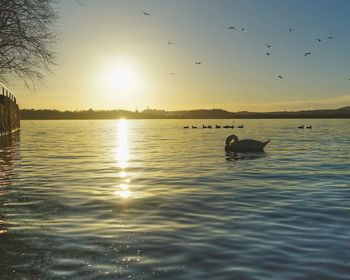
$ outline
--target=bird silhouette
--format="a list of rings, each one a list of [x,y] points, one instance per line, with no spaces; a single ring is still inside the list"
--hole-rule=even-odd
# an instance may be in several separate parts
[[[323,41],[319,38],[317,38],[317,41],[319,42]]]
[[[86,3],[81,2],[83,1],[77,0],[76,1],[76,3],[81,6],[84,6],[85,8],[86,4]]]
[[[271,55],[271,53],[267,52],[265,52],[267,56]]]
[[[279,74],[278,78],[282,79],[284,78],[280,75]]]
[[[229,30],[237,30],[237,28],[233,26],[228,27]]]
[[[244,32],[248,31],[245,29],[247,28],[242,27],[241,26],[241,30]]]
[[[271,48],[271,45],[267,44],[265,44],[267,48]]]
[[[198,65],[203,64],[201,62],[197,61],[196,60],[195,64]]]
[[[329,36],[328,39],[330,40],[335,38],[333,36]]]
[[[289,32],[294,31],[295,31],[295,28],[289,28]]]
[[[143,11],[142,13],[146,16],[150,16],[151,14],[147,12]]]
[[[308,52],[304,54],[304,58],[305,57],[309,55],[311,55],[311,52]]]

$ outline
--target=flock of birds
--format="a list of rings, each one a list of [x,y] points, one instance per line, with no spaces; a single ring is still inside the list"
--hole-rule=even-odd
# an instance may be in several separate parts
[[[233,129],[234,127],[234,125],[222,125],[224,126],[218,125],[213,126],[211,125],[202,125],[202,129],[212,129],[214,127],[217,129],[222,128],[229,129],[227,128]],[[199,127],[192,125],[191,128],[193,129],[197,129]],[[188,129],[191,127],[189,126],[188,125],[183,127],[184,129]],[[237,128],[244,128],[244,125],[238,125]]]
[[[268,57],[269,56],[273,53],[269,50],[273,47],[272,46],[270,43],[265,43],[266,48],[267,46],[267,51],[266,49],[265,53]],[[237,28],[233,26],[229,26],[228,29],[231,30],[239,30],[243,32],[246,32],[247,30],[245,27]],[[311,51],[307,51],[306,53],[305,51],[304,57],[306,57],[312,54],[312,52]],[[332,40],[336,37],[332,36],[327,36],[328,40]],[[295,28],[289,28],[288,31],[290,32],[295,31]],[[281,79],[283,79],[283,76],[281,75],[276,76]],[[322,42],[322,39],[318,38],[317,39],[318,42]],[[350,81],[350,78],[349,79]]]
[[[230,26],[226,28],[229,30],[236,31],[247,32],[247,31],[246,27],[240,27]],[[269,50],[273,47],[272,46],[271,44],[267,42],[265,45],[267,47],[267,51],[266,49],[265,53],[268,57],[269,56],[273,53]],[[304,57],[306,57],[312,55],[312,51],[308,51],[304,53]],[[142,12],[144,16],[151,16],[151,13],[149,12],[144,11]],[[289,32],[293,32],[297,30],[291,26],[288,30]],[[332,40],[336,38],[333,36],[328,36],[326,37],[328,40]],[[200,65],[203,63],[200,61],[195,61],[194,64],[196,65]],[[168,41],[168,45],[170,46],[175,44],[174,42],[170,41]],[[318,37],[316,39],[319,43],[323,41],[324,40]],[[284,77],[282,75],[278,75],[277,77],[282,80]],[[170,75],[175,75],[175,73],[174,72],[170,72]]]
[[[222,125],[224,126],[218,125],[213,126],[211,125],[202,125],[202,129],[212,129],[214,126],[217,129],[222,128],[229,129],[227,128],[233,129],[236,127],[233,125]],[[303,125],[301,125],[297,127],[299,128],[297,129],[312,129],[312,125],[307,126]],[[244,128],[244,127],[243,123],[242,125],[237,125],[236,128]],[[196,129],[199,127],[197,126],[192,125],[191,127],[192,129]],[[190,127],[189,125],[182,127],[185,129],[189,129]]]

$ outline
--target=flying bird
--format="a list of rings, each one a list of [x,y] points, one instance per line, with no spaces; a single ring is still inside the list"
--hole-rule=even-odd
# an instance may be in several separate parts
[[[304,58],[305,57],[309,55],[311,55],[311,52],[308,52],[304,54]]]
[[[150,16],[151,14],[147,12],[143,11],[142,13],[146,16]]]
[[[242,27],[241,26],[241,30],[244,32],[248,31],[245,29],[247,28]]]
[[[335,38],[333,36],[329,36],[328,39],[330,40]]]
[[[83,1],[77,0],[76,1],[76,3],[81,6],[84,6],[85,8],[86,4],[86,3],[81,2]]]
[[[271,45],[267,44],[265,44],[267,48],[271,48]]]
[[[295,28],[289,28],[289,32],[294,31],[295,31]]]
[[[271,55],[271,53],[267,52],[265,52],[267,56]]]
[[[280,75],[279,74],[278,78],[282,79],[284,78]]]
[[[233,30],[237,30],[237,28],[233,26],[229,26],[231,27],[228,27],[228,29]]]
[[[198,65],[203,64],[201,62],[197,61],[196,60],[195,64]]]
[[[317,41],[319,42],[323,41],[319,38],[317,38]]]

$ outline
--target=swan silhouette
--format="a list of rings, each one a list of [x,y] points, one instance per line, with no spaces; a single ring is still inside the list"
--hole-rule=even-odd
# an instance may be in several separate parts
[[[233,134],[227,137],[225,143],[225,151],[228,152],[263,152],[264,147],[271,141],[269,140],[265,141],[267,142],[256,141],[258,140],[249,139],[239,140],[237,136]]]

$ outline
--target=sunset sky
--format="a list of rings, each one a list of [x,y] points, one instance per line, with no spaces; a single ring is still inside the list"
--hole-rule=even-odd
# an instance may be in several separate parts
[[[113,109],[142,110],[148,107],[169,110],[208,108],[221,108],[232,111],[247,110],[251,111],[292,110],[322,108],[334,108],[350,105],[350,1],[344,0],[151,0],[79,0],[85,5],[80,5],[71,0],[61,0],[58,5],[59,17],[57,28],[59,39],[56,50],[58,63],[42,84],[38,84],[35,91],[23,88],[22,83],[12,84],[11,88],[18,97],[21,108],[41,108],[66,110],[101,109]],[[228,30],[229,25],[240,30]],[[273,47],[267,49],[266,42]],[[305,52],[312,53],[304,58]],[[143,11],[152,14],[144,16]],[[243,26],[247,32],[240,31]],[[196,61],[202,62],[197,66]]]

